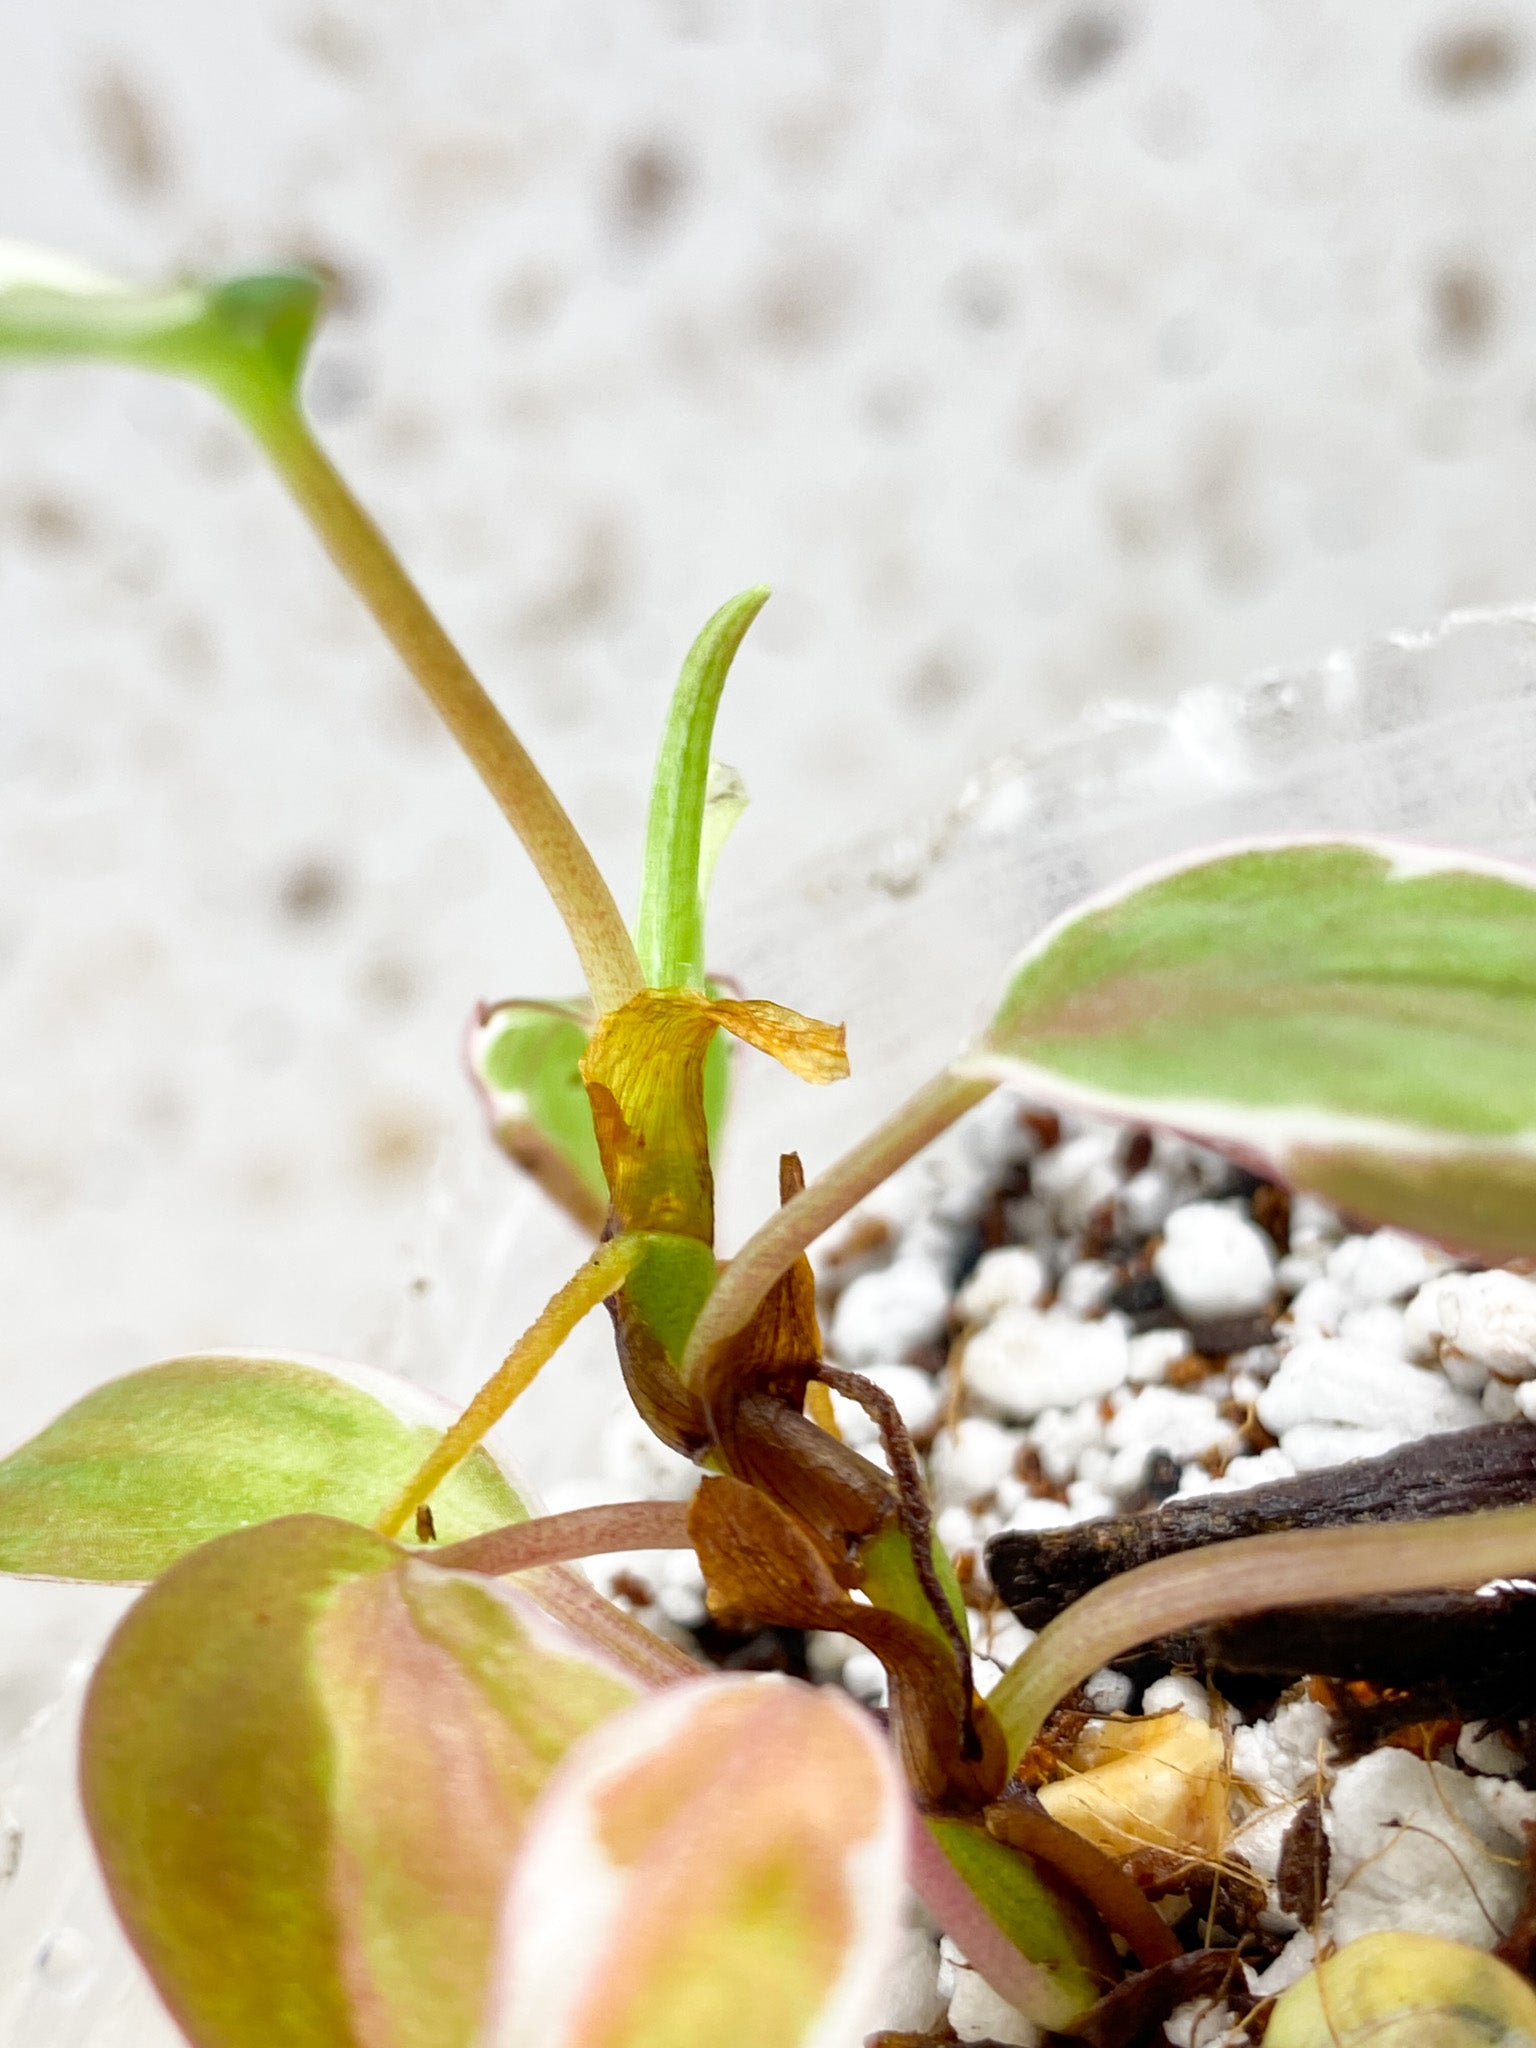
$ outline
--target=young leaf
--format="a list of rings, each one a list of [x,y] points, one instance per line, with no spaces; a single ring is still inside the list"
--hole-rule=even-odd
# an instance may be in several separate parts
[[[483,2008],[499,1903],[531,1806],[569,1744],[637,1697],[636,1684],[512,1591],[411,1560],[389,1541],[350,1525],[304,1515],[224,1537],[180,1561],[135,1605],[110,1642],[88,1693],[82,1739],[82,1788],[89,1824],[115,1907],[173,2016],[198,2048],[471,2048]]]
[[[1349,1209],[1498,1259],[1536,1251],[1536,874],[1495,863],[1381,840],[1268,843],[1185,860],[1137,878],[1060,919],[1022,957],[984,1039],[959,1063],[960,1071],[1011,1080],[1046,1097],[1170,1126],[1237,1152]]]
[[[0,354],[99,358],[185,377],[213,388],[239,408],[292,397],[319,307],[322,288],[317,278],[299,271],[244,276],[213,284],[181,283],[149,291],[92,271],[54,253],[13,242],[0,242]]]
[[[95,1389],[0,1464],[0,1571],[31,1576],[113,1582],[144,1582],[211,1537],[280,1516],[309,1512],[369,1523],[420,1462],[454,1411],[407,1383],[367,1369],[242,1353],[182,1358],[142,1370]],[[488,1452],[475,1452],[434,1495],[436,1534],[449,1543],[524,1518],[527,1509]]]
[[[704,896],[715,855],[735,816],[717,809],[706,859],[704,836],[712,769],[709,748],[721,693],[742,640],[770,593],[759,585],[725,602],[703,627],[686,658],[673,695],[653,777],[637,927],[637,948],[649,984],[657,988],[686,987],[704,990]],[[717,779],[716,804],[728,801]]]
[[[734,1677],[710,1680],[663,1694],[628,1712],[575,1749],[534,1812],[507,1902],[487,2048],[805,2048],[841,2048],[860,2036],[882,1981],[900,1907],[908,1805],[888,1751],[873,1723],[847,1700],[788,1679]]]

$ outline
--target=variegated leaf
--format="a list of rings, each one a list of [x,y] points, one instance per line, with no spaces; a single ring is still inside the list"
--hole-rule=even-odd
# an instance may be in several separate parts
[[[1057,921],[1018,962],[992,1024],[960,1070],[1008,1079],[1049,1099],[1164,1125],[1225,1147],[1346,1208],[1495,1258],[1536,1252],[1536,874],[1482,859],[1386,841],[1338,839],[1255,844],[1184,860],[1133,879]]]
[[[169,2009],[198,2048],[469,2048],[483,2009],[499,1904],[532,1803],[571,1742],[637,1697],[636,1682],[517,1593],[485,1580],[439,1570],[360,1527],[304,1515],[222,1538],[177,1563],[132,1609],[109,1644],[88,1695],[82,1741],[82,1791],[95,1844],[117,1910]]]
[[[113,1582],[145,1582],[209,1538],[275,1517],[306,1512],[371,1523],[420,1463],[455,1411],[406,1381],[371,1369],[314,1360],[230,1353],[181,1358],[135,1372],[94,1390],[0,1463],[0,1571],[27,1576]],[[524,1518],[528,1510],[491,1455],[482,1448],[458,1467],[433,1498],[437,1538],[450,1542]]]
[[[789,1680],[756,1677],[712,1679],[664,1694],[614,1720],[576,1748],[534,1813],[510,1891],[486,2048],[774,2048],[842,2048],[859,2037],[881,1982],[900,1911],[908,1806],[889,1752],[874,1724],[845,1698]]]

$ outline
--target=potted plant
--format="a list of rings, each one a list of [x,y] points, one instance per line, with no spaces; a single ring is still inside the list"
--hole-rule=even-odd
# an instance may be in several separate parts
[[[1007,1078],[1041,1096],[1195,1134],[1335,1203],[1499,1258],[1535,1250],[1536,880],[1517,867],[1344,834],[1258,840],[1169,862],[1075,908],[1030,943],[981,1034],[814,1182],[784,1153],[775,1212],[723,1268],[715,1256],[709,1100],[727,1034],[818,1084],[846,1071],[841,1030],[707,979],[703,905],[714,854],[740,803],[709,757],[716,703],[765,590],[745,591],[710,618],[682,668],[660,749],[633,933],[565,812],[307,426],[297,385],[319,298],[313,279],[285,274],[143,292],[16,250],[0,263],[0,349],[106,357],[201,382],[243,421],[464,750],[527,849],[570,933],[587,996],[503,1007],[483,1021],[480,1062],[511,1146],[601,1237],[462,1414],[437,1428],[379,1375],[252,1353],[168,1361],[100,1388],[0,1465],[0,1568],[118,1585],[146,1582],[90,1682],[80,1756],[86,1814],[115,1908],[177,2025],[196,2044],[320,2043],[845,2043],[871,2010],[908,1880],[991,1987],[1031,2024],[1089,2040],[1130,2042],[1186,1994],[1198,1970],[1115,1860],[1037,1809],[1014,1777],[1059,1698],[1113,1655],[1169,1628],[1332,1598],[1482,1583],[1536,1567],[1536,1511],[1523,1506],[1389,1527],[1256,1536],[1148,1564],[1089,1594],[1044,1630],[985,1699],[975,1686],[965,1597],[934,1524],[912,1438],[890,1393],[822,1354],[807,1247]],[[631,1399],[654,1434],[704,1472],[694,1497],[532,1515],[484,1439],[582,1316],[606,1304]],[[698,1554],[713,1616],[844,1633],[874,1652],[890,1683],[885,1729],[834,1693],[780,1678],[713,1675],[600,1598],[571,1564],[607,1552],[676,1546]],[[867,1415],[883,1458],[860,1456],[835,1427],[834,1394]],[[1519,1982],[1491,1965],[1494,1998],[1529,2024]],[[1308,2023],[1282,2001],[1273,2040]]]

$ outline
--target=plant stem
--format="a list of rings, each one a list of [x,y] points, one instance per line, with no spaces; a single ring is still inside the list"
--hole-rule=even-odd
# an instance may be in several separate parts
[[[710,1674],[709,1667],[644,1626],[596,1591],[588,1581],[567,1564],[536,1569],[522,1578],[519,1590],[531,1595],[546,1612],[595,1646],[615,1657],[647,1687],[657,1687]]]
[[[298,409],[285,399],[233,390],[227,394],[320,536],[332,559],[372,614],[402,661],[424,690],[524,845],[569,932],[594,1001],[601,1012],[617,1008],[644,986],[638,958],[611,892],[565,810],[410,578],[379,528],[358,501],[314,438]]]
[[[394,1536],[417,1507],[426,1501],[448,1473],[463,1460],[522,1393],[584,1315],[621,1287],[644,1249],[639,1240],[619,1236],[604,1244],[551,1299],[532,1325],[514,1344],[497,1372],[487,1381],[374,1526],[384,1536]]]
[[[1536,1508],[1520,1507],[1418,1522],[1256,1536],[1156,1560],[1096,1587],[1046,1627],[988,1696],[987,1705],[1005,1732],[1012,1767],[1032,1743],[1057,1702],[1092,1672],[1146,1640],[1185,1628],[1271,1609],[1438,1588],[1476,1587],[1502,1577],[1536,1574]]]
[[[729,1264],[695,1322],[682,1364],[684,1378],[697,1382],[713,1349],[744,1327],[770,1288],[795,1259],[837,1220],[994,1088],[992,1079],[961,1077],[947,1070],[926,1083],[870,1135],[784,1205],[746,1243]]]
[[[621,1551],[691,1547],[686,1502],[643,1500],[597,1506],[537,1517],[422,1553],[435,1565],[502,1577],[541,1566]]]

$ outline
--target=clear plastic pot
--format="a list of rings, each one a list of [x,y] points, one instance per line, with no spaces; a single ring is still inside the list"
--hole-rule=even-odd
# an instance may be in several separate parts
[[[1536,612],[1459,616],[1432,634],[1383,641],[1302,672],[1264,676],[1239,689],[1193,691],[1163,714],[1111,707],[1056,745],[990,767],[945,817],[796,869],[769,890],[723,873],[715,923],[717,961],[748,990],[848,1024],[854,1079],[815,1098],[761,1061],[744,1062],[728,1159],[721,1177],[723,1241],[740,1237],[770,1200],[776,1152],[798,1143],[813,1173],[937,1067],[974,1029],[1011,956],[1050,916],[1132,868],[1178,850],[1259,833],[1368,829],[1536,861]],[[0,1695],[0,2048],[161,2048],[178,2040],[116,1928],[91,1861],[74,1791],[73,1732],[91,1660],[127,1594],[0,1584],[0,1633],[7,1645]],[[525,1200],[509,1228],[502,1170],[486,1148],[449,1164],[435,1228],[448,1312],[401,1343],[405,1365],[446,1388],[463,1388],[484,1365],[488,1333],[524,1322],[577,1250],[569,1228]],[[517,1410],[513,1432],[524,1468],[545,1484],[595,1471],[591,1418],[618,1397],[600,1318]]]

